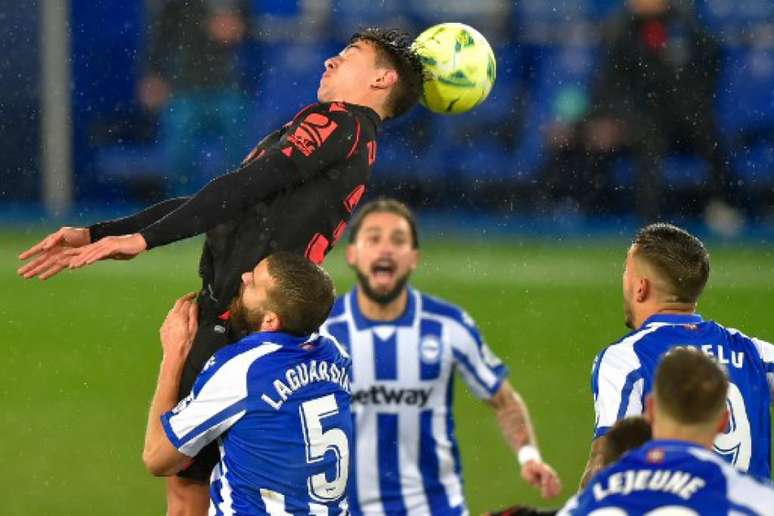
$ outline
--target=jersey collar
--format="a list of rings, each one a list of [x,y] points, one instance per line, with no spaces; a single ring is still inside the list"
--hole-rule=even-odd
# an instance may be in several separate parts
[[[704,449],[705,448],[698,443],[691,441],[672,439],[661,439],[657,440],[651,440],[642,445],[640,449],[646,453],[651,450],[661,448],[671,447],[694,448]]]
[[[373,123],[376,128],[380,127],[382,120],[378,114],[372,109],[370,107],[356,104],[348,104],[354,110],[358,111]]]
[[[314,340],[317,336],[317,334],[298,336],[279,331],[277,332],[256,332],[244,337],[243,341],[257,345],[265,343],[272,343],[284,346],[297,346],[307,341]]]
[[[646,319],[642,326],[643,328],[652,323],[664,323],[673,325],[690,324],[697,324],[703,322],[703,317],[699,314],[695,313],[693,314],[655,314]]]
[[[408,294],[406,307],[403,313],[397,318],[391,321],[377,321],[369,319],[363,315],[357,302],[357,287],[353,287],[348,296],[348,300],[355,325],[358,330],[368,329],[377,326],[382,326],[387,325],[392,326],[409,327],[413,325],[416,311],[416,300],[415,291],[409,287],[407,287]]]

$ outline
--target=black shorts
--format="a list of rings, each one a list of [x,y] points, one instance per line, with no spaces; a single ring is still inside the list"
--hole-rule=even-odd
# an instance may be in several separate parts
[[[228,321],[205,304],[200,303],[198,329],[193,342],[182,373],[178,400],[182,399],[190,393],[196,379],[206,363],[215,352],[230,343],[235,342],[239,338],[234,331]],[[219,460],[219,453],[216,441],[203,448],[187,468],[179,472],[177,476],[206,483],[209,481],[212,470]]]

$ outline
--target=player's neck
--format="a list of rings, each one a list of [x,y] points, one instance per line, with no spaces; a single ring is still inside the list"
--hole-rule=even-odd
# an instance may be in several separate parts
[[[367,107],[376,112],[380,119],[383,120],[388,116],[384,106],[384,102],[382,98],[375,98],[369,94],[368,95],[356,96],[340,99],[341,102]]]
[[[356,298],[361,314],[366,318],[372,321],[392,321],[398,319],[405,311],[408,300],[408,289],[404,288],[398,296],[392,301],[385,304],[379,303],[373,300],[366,295],[358,285]]]
[[[661,422],[653,425],[652,431],[654,440],[675,440],[688,442],[702,446],[708,449],[712,448],[715,436],[708,433],[706,429],[697,427],[677,424],[671,424],[667,422]]]
[[[665,315],[669,314],[676,315],[690,315],[695,313],[696,308],[696,304],[680,303],[663,303],[654,306],[646,310],[641,311],[641,313],[636,316],[635,324],[635,328],[639,328],[644,324],[646,320],[655,315]]]

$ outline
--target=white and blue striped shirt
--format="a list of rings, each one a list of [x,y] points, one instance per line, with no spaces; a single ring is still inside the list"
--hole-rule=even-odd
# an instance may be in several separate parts
[[[339,298],[320,332],[332,335],[349,351],[352,361],[352,409],[354,420],[355,447],[349,489],[349,506],[353,514],[466,515],[461,468],[452,414],[453,372],[457,370],[474,394],[481,399],[488,399],[497,391],[507,374],[506,368],[484,343],[474,322],[464,311],[450,304],[409,289],[407,308],[399,318],[390,322],[367,320],[358,308],[355,290]]]
[[[604,435],[616,421],[625,417],[643,413],[646,396],[651,392],[656,369],[663,355],[675,346],[692,346],[714,358],[726,370],[729,380],[727,404],[731,418],[729,425],[715,440],[715,451],[738,469],[763,478],[771,478],[771,428],[770,409],[774,400],[774,346],[768,342],[748,337],[740,332],[703,319],[699,314],[656,314],[647,319],[639,329],[604,349],[597,355],[592,372],[592,386],[596,419],[594,438]]]
[[[302,515],[335,516],[347,513],[346,488],[348,480],[351,433],[349,358],[333,340],[315,335],[298,337],[278,331],[252,334],[216,352],[197,379],[190,394],[173,409],[161,416],[162,425],[170,441],[181,453],[193,457],[208,443],[217,440],[220,451],[220,461],[213,470],[210,489],[212,515],[256,515],[279,516]]]
[[[694,515],[774,515],[774,490],[770,484],[759,481],[736,470],[716,455],[695,443],[675,440],[652,440],[641,447],[623,455],[619,461],[599,472],[584,490],[569,500],[563,509],[559,512],[559,516],[588,515],[624,516],[632,514],[689,516]]]

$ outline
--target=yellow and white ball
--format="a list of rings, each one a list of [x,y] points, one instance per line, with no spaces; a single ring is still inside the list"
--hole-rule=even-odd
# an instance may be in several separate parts
[[[453,114],[466,112],[483,102],[489,94],[496,79],[496,60],[491,47],[485,37],[475,29],[462,23],[443,23],[428,28],[417,37],[413,44],[414,50],[418,53],[425,69],[426,76],[421,103],[433,112],[445,114]]]

